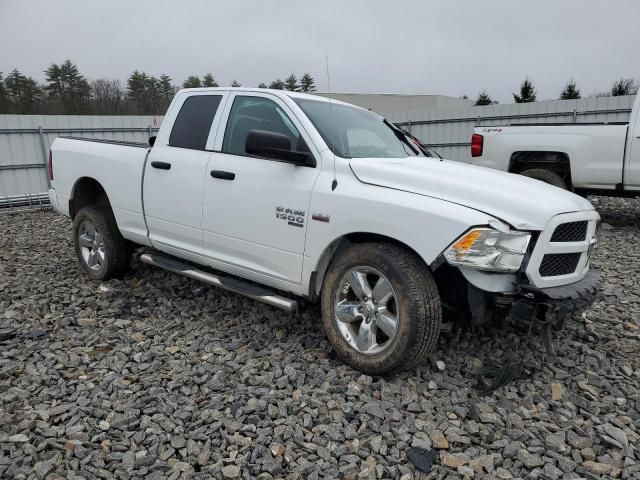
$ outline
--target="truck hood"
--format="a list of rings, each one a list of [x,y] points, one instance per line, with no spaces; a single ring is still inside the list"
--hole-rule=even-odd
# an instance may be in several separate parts
[[[589,201],[575,194],[530,178],[458,162],[421,157],[410,157],[402,159],[355,158],[350,160],[350,166],[358,180],[365,183],[431,197],[454,203],[483,212],[506,222],[516,229],[527,230],[543,230],[550,219],[557,214],[594,209]]]

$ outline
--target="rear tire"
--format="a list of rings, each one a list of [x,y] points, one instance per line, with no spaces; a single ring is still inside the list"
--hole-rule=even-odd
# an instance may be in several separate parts
[[[414,253],[393,244],[363,243],[349,246],[333,260],[325,279],[321,296],[322,315],[326,333],[337,354],[347,363],[361,372],[372,375],[387,374],[409,369],[425,361],[427,356],[435,347],[439,337],[442,311],[439,294],[434,280],[426,265]]]
[[[535,168],[533,169],[526,170],[520,173],[521,175],[538,180],[565,190],[568,189],[565,180],[558,174],[552,171],[544,169]]]
[[[116,277],[121,277],[126,271],[129,265],[131,251],[128,244],[119,231],[113,214],[108,207],[90,206],[81,209],[76,216],[73,223],[74,246],[81,269],[93,280],[105,280]]]

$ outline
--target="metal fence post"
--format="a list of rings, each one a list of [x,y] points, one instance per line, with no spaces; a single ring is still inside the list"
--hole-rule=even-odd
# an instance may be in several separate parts
[[[45,175],[47,183],[48,188],[51,188],[51,182],[49,177],[48,164],[48,154],[46,142],[44,136],[43,127],[38,125],[38,130],[39,134],[42,153],[45,166]]]

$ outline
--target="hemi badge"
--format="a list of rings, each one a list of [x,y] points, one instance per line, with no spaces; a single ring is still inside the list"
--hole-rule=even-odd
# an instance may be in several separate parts
[[[330,216],[325,214],[318,213],[314,213],[312,216],[313,221],[314,220],[323,222],[328,223],[330,222]]]

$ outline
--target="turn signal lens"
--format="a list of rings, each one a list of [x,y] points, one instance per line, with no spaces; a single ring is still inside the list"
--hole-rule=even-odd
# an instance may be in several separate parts
[[[482,232],[479,230],[472,230],[465,235],[454,243],[452,247],[455,251],[459,253],[463,253],[469,250],[473,245],[477,239],[481,236]]]

